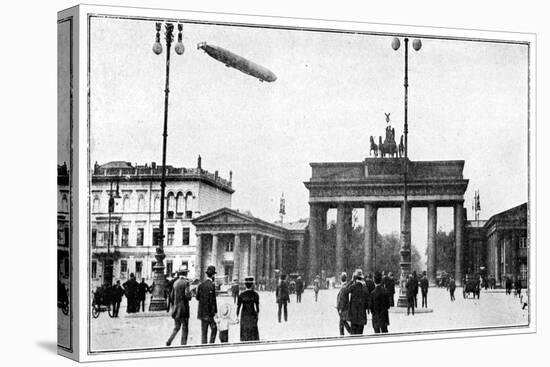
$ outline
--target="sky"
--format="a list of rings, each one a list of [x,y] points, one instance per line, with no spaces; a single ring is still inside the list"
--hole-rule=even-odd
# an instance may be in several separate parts
[[[402,135],[404,48],[394,51],[391,47],[392,35],[349,34],[185,23],[183,37],[186,52],[181,56],[171,53],[167,164],[179,167],[195,167],[198,154],[202,155],[202,168],[228,178],[233,171],[233,208],[250,211],[256,216],[269,221],[278,220],[279,200],[283,191],[286,201],[286,222],[309,217],[308,192],[303,183],[311,177],[310,162],[360,162],[369,156],[369,137],[383,135],[386,122],[384,113],[389,113],[397,136]],[[464,175],[469,181],[464,203],[470,220],[474,216],[471,207],[475,189],[480,191],[482,219],[527,201],[528,187],[527,145],[528,123],[528,47],[520,44],[441,39],[425,36],[420,51],[409,50],[409,159],[414,160],[465,160]],[[127,161],[132,163],[161,162],[164,101],[165,51],[159,57],[151,51],[155,36],[154,21],[104,18],[91,18],[90,118],[92,162]],[[278,79],[272,83],[266,83],[223,65],[195,47],[202,41],[228,49],[273,71]],[[424,253],[427,233],[426,209],[413,209],[412,242]],[[378,226],[381,233],[397,232],[399,228],[399,210],[384,209],[379,211]],[[453,229],[452,209],[439,208],[437,226],[444,230]],[[363,211],[358,211],[360,224]],[[336,216],[330,211],[329,221]]]

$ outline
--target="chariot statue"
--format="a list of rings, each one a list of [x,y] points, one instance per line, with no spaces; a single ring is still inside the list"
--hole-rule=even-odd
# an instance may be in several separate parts
[[[404,151],[403,135],[401,135],[400,142],[398,146],[395,139],[395,130],[390,124],[390,113],[385,113],[387,126],[386,124],[385,138],[383,142],[382,137],[383,136],[379,136],[379,144],[377,145],[373,136],[370,136],[370,148],[369,153],[372,157],[373,152],[375,157],[379,156],[383,158],[387,155],[392,158],[403,157]]]

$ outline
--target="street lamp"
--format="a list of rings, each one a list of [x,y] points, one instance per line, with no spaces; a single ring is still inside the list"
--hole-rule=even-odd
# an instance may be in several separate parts
[[[116,187],[116,195],[113,195],[113,181],[111,181],[110,186],[108,206],[108,232],[107,251],[107,255],[105,261],[104,280],[104,284],[108,286],[112,286],[113,272],[113,261],[111,257],[110,249],[112,245],[111,218],[114,212],[116,204],[114,200],[120,198],[119,191],[119,184],[117,180]]]
[[[156,262],[153,268],[154,272],[154,282],[155,286],[153,289],[152,297],[149,309],[152,311],[165,311],[167,307],[165,295],[166,278],[164,272],[165,267],[163,261],[165,257],[163,248],[164,244],[164,220],[166,165],[166,154],[167,136],[168,114],[169,84],[170,60],[170,53],[173,40],[174,23],[165,23],[166,61],[165,85],[164,120],[161,177],[160,218],[158,244],[155,255]],[[161,55],[163,48],[160,39],[160,35],[162,24],[157,21],[156,26],[156,35],[155,42],[152,48],[153,52],[157,55]],[[182,42],[182,32],[183,28],[182,24],[178,24],[178,40],[175,46],[175,51],[178,55],[182,55],[185,49]]]
[[[404,90],[404,147],[403,170],[403,186],[404,190],[403,209],[401,228],[401,239],[402,245],[400,251],[401,258],[400,265],[401,270],[400,279],[400,292],[397,307],[407,307],[408,303],[406,295],[406,286],[407,278],[411,270],[411,250],[410,223],[407,186],[408,163],[408,45],[409,39],[405,37],[404,40],[405,47]],[[413,39],[413,47],[415,51],[419,51],[422,47],[422,43],[420,39]],[[396,52],[400,47],[401,41],[397,38],[393,38],[391,46]]]

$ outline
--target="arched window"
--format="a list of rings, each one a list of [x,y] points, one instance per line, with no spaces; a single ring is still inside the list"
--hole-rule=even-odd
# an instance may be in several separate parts
[[[142,212],[145,211],[145,198],[143,194],[139,194],[138,201],[138,206],[137,210],[138,212]]]
[[[188,218],[192,218],[193,214],[194,206],[194,197],[191,191],[187,191],[185,195],[185,217]]]
[[[167,197],[167,211],[175,212],[176,208],[176,199],[174,193],[170,192]]]
[[[100,204],[100,200],[98,195],[95,195],[93,199],[92,211],[95,212],[99,212]]]
[[[125,194],[123,198],[123,212],[129,211],[130,207],[130,198],[128,194]]]
[[[154,212],[159,212],[160,210],[160,200],[159,196],[155,196],[154,200],[154,204],[153,208]]]
[[[68,204],[67,195],[64,194],[62,198],[61,207],[61,211],[64,212],[68,212]]]
[[[176,212],[182,214],[180,213],[184,213],[185,209],[185,203],[184,196],[182,192],[178,192],[177,196],[176,197]]]

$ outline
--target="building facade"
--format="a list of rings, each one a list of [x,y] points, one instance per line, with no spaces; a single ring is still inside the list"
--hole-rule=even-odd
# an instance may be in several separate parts
[[[58,279],[68,288],[70,273],[70,259],[69,255],[71,238],[70,229],[70,183],[69,172],[66,162],[62,165],[58,165],[57,168],[58,175],[57,176],[57,263]]]
[[[488,220],[482,221],[468,221],[466,226],[467,242],[465,249],[465,266],[470,274],[482,273],[495,278],[497,286],[502,286],[506,277],[521,280],[523,288],[528,286],[529,252],[528,229],[528,217],[527,202],[495,215]]]
[[[138,278],[152,279],[160,220],[160,193],[161,167],[153,163],[149,165],[133,165],[127,162],[112,162],[102,165],[95,164],[91,177],[92,181],[90,196],[91,220],[90,238],[92,255],[90,265],[92,282],[101,285],[106,262],[110,259],[113,264],[113,279],[126,280],[132,272]],[[231,207],[231,199],[233,192],[231,178],[227,180],[220,177],[217,172],[211,173],[202,169],[200,156],[196,168],[178,168],[170,166],[166,167],[165,239],[164,246],[166,257],[164,261],[166,273],[170,275],[181,265],[187,265],[193,275],[195,270],[196,236],[192,220],[197,217],[223,207]],[[110,200],[112,204],[111,211],[109,207]]]

